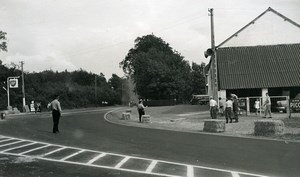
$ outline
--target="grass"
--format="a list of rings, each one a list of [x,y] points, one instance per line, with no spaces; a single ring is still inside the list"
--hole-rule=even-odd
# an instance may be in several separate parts
[[[300,128],[300,117],[294,117],[296,118],[284,119],[283,121],[286,127],[296,128]]]

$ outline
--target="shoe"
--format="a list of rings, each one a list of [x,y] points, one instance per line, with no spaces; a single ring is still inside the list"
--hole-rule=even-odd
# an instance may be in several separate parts
[[[264,115],[262,118],[266,118]]]

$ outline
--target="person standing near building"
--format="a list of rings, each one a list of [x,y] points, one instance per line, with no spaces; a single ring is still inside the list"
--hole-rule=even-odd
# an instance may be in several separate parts
[[[144,100],[140,99],[137,107],[139,115],[139,122],[141,122],[141,119],[142,115],[145,115],[145,106],[143,105],[143,101]]]
[[[230,119],[230,123],[232,123],[232,113],[233,103],[231,99],[226,99],[226,103],[225,106],[226,104],[225,113],[226,122],[227,124],[229,119]]]
[[[235,122],[238,122],[238,117],[239,111],[238,100],[237,96],[234,96],[232,97],[233,101],[233,111]]]
[[[52,101],[50,106],[52,111],[53,123],[53,133],[59,133],[59,131],[58,126],[62,111],[61,106],[59,100],[59,95],[55,95],[55,97],[53,101]]]
[[[210,103],[209,101],[210,105],[210,114],[212,119],[216,119],[217,117],[217,106],[218,108],[217,102],[212,98],[214,97],[210,97]]]
[[[225,106],[226,100],[224,104],[224,98],[223,100],[220,96],[219,98],[219,112],[220,116],[223,116],[224,114]]]
[[[268,114],[268,112],[270,117],[268,118],[272,118],[271,111],[271,101],[268,93],[266,93],[266,99],[263,105],[264,109],[265,107],[264,113],[264,117],[262,118],[266,118],[267,114]]]
[[[257,98],[254,104],[254,108],[256,109],[256,114],[257,116],[260,108],[260,103],[259,98]]]

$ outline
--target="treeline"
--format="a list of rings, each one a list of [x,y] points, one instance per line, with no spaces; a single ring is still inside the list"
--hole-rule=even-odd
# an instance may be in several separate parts
[[[121,104],[122,100],[122,83],[125,79],[120,78],[115,74],[107,81],[104,75],[101,73],[98,75],[81,69],[76,71],[70,72],[66,71],[60,72],[49,70],[37,73],[32,73],[24,72],[26,105],[30,105],[30,101],[40,102],[42,106],[42,109],[45,109],[48,102],[50,102],[55,94],[60,94],[61,103],[63,108],[77,108]],[[7,92],[4,90],[7,89],[6,81],[8,77],[16,76],[21,76],[22,73],[18,66],[14,64],[9,66],[3,65],[0,59],[0,80],[1,84],[0,99],[0,110],[7,109]],[[22,97],[23,99],[21,77],[19,79],[19,88],[10,88],[10,106],[15,107],[22,111]]]

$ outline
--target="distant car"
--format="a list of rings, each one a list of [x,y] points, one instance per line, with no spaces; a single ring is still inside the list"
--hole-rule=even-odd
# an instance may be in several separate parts
[[[277,101],[277,104],[276,109],[280,112],[284,112],[288,111],[286,110],[288,106],[288,100],[279,100],[281,101]],[[298,93],[295,98],[292,99],[300,99],[300,93]]]
[[[197,105],[195,104],[203,105],[207,105],[209,102],[209,95],[192,95],[192,98],[190,102],[192,105]]]

